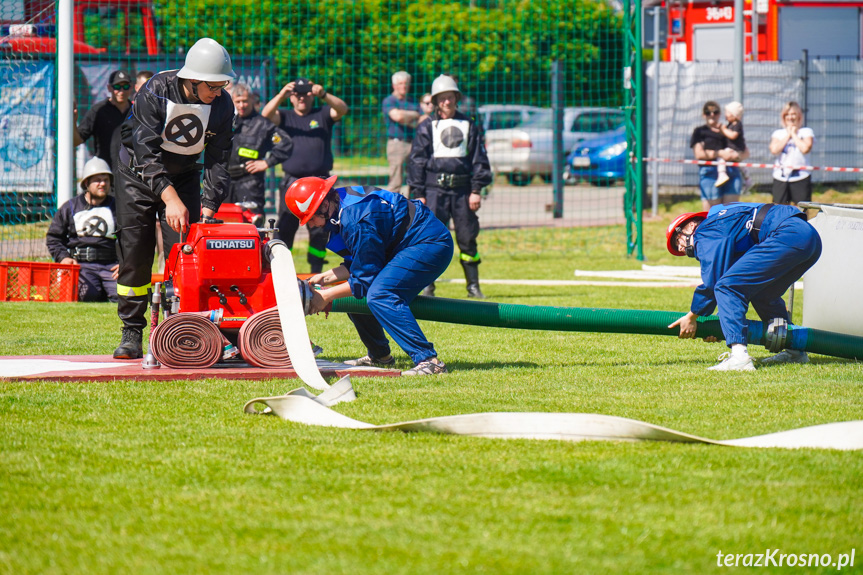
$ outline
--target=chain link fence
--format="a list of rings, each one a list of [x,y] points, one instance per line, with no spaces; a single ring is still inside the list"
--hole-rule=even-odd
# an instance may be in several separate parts
[[[566,155],[580,140],[612,135],[622,122],[623,89],[620,79],[623,60],[622,14],[610,4],[585,0],[482,0],[446,1],[362,0],[271,1],[219,0],[90,0],[75,3],[75,92],[80,121],[89,109],[112,95],[107,81],[114,70],[123,69],[133,77],[142,70],[157,71],[181,67],[185,51],[200,37],[210,36],[224,45],[232,55],[239,79],[259,95],[262,107],[286,83],[302,75],[346,101],[350,112],[337,124],[334,135],[335,172],[343,183],[387,185],[386,130],[380,103],[392,92],[391,75],[402,69],[413,75],[409,98],[417,102],[441,72],[455,76],[465,97],[461,108],[484,125],[495,178],[479,215],[487,235],[495,228],[521,228],[509,250],[515,253],[539,240],[530,237],[536,228],[565,227],[588,239],[599,233],[619,236],[623,250],[623,174],[579,178],[577,173],[555,196],[553,169],[564,161],[553,158],[551,114],[553,62],[560,62],[565,123],[563,137]],[[56,100],[54,39],[57,33],[56,6],[43,0],[3,0],[0,19],[0,260],[45,259],[44,233],[56,207]],[[275,211],[279,167],[268,174],[268,211]],[[92,137],[76,151],[77,172],[94,152]],[[537,249],[567,251],[571,246],[543,240]]]

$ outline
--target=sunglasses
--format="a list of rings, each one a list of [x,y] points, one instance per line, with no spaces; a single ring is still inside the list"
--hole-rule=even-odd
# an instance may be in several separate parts
[[[715,116],[720,114],[720,111],[718,110],[709,110],[704,114],[707,116]]]
[[[204,82],[211,91],[219,91],[219,90],[227,88],[229,86],[230,82],[225,82],[221,84],[212,84],[208,82]]]
[[[119,83],[117,84],[113,84],[112,87],[115,90],[128,90],[132,87],[130,83]]]

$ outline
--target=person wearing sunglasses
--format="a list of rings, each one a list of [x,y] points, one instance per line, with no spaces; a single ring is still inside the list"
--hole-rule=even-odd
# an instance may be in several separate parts
[[[116,169],[118,146],[112,146],[112,140],[119,137],[119,128],[127,116],[131,103],[132,88],[131,77],[128,73],[122,70],[116,70],[110,74],[107,85],[109,97],[98,102],[90,108],[81,121],[75,127],[73,133],[74,145],[78,146],[93,137],[93,149],[94,155],[106,161],[112,169]]]
[[[282,164],[284,176],[280,184],[280,199],[291,184],[299,178],[313,176],[328,176],[333,167],[332,134],[335,123],[348,113],[348,107],[346,103],[320,85],[307,78],[299,77],[285,85],[279,93],[266,104],[261,114],[288,134],[293,143],[293,150],[289,158]],[[320,273],[325,263],[327,233],[321,228],[307,228],[309,235],[309,247],[307,258],[312,273]],[[300,224],[279,201],[278,236],[291,249]],[[278,109],[287,98],[290,102],[291,109]],[[316,98],[323,105],[315,106]]]
[[[115,358],[133,359],[142,357],[142,331],[145,326],[156,237],[156,221],[159,220],[165,253],[170,254],[171,249],[191,223],[211,219],[227,195],[230,180],[227,165],[232,146],[234,105],[226,89],[235,77],[230,54],[212,38],[201,38],[187,51],[184,66],[178,70],[163,71],[153,76],[136,96],[134,106],[121,128],[122,143],[118,159],[116,195],[119,245],[118,296],[118,315],[123,323],[122,341],[113,353]]]
[[[696,160],[716,161],[720,159],[730,162],[741,161],[749,157],[749,150],[738,151],[730,147],[728,141],[721,128],[721,107],[714,101],[707,101],[702,108],[705,125],[696,127],[690,139],[690,144]],[[718,184],[719,172],[715,165],[702,165],[699,169],[699,184],[703,210],[707,211],[714,205],[738,202],[742,187],[742,179],[738,167],[726,167],[727,182]]]

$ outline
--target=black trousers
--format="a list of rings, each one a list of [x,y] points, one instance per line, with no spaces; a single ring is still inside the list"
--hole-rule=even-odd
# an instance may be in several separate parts
[[[265,203],[265,181],[263,176],[259,177],[250,174],[239,179],[232,179],[229,187],[229,191],[224,203],[253,202],[257,204],[257,208],[250,210],[254,213],[263,215]]]
[[[478,255],[477,240],[480,230],[479,219],[475,212],[470,209],[469,204],[470,190],[446,190],[429,186],[426,189],[426,205],[447,227],[452,219],[457,245],[461,255],[468,256],[478,264],[479,260],[474,259]]]
[[[165,204],[127,167],[120,162],[117,171],[116,204],[119,265],[117,284],[118,304],[118,314],[125,327],[142,329],[147,325],[146,314],[151,286],[151,277],[156,241],[156,219],[160,219],[165,256],[180,239],[180,235],[168,226],[165,219]],[[200,194],[200,171],[193,170],[172,178],[172,184],[189,212],[189,223],[197,223],[200,218],[201,207]]]

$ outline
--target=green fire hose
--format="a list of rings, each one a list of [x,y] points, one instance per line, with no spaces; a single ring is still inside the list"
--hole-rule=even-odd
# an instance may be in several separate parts
[[[519,329],[678,336],[679,330],[667,328],[684,314],[678,312],[589,308],[572,308],[479,302],[443,298],[418,296],[409,306],[417,319],[450,323]],[[792,325],[787,325],[787,334],[782,337],[776,350],[786,348],[852,359],[863,359],[863,337],[835,333]],[[339,313],[371,314],[365,301],[350,297],[333,300],[331,311]],[[702,338],[713,336],[720,340],[724,339],[718,317],[698,318],[697,337]],[[749,344],[767,345],[772,343],[763,322],[747,320]]]

